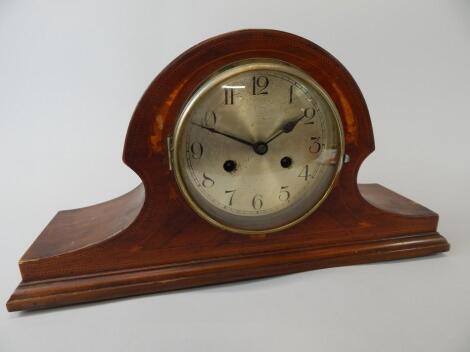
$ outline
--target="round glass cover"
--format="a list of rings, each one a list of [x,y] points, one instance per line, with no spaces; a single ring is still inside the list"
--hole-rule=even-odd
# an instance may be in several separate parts
[[[341,168],[344,154],[344,138],[340,116],[332,100],[315,80],[300,69],[281,61],[269,59],[251,59],[234,63],[213,74],[194,93],[186,103],[178,119],[173,136],[173,157],[176,180],[187,202],[198,214],[211,223],[226,230],[242,233],[264,233],[281,230],[302,220],[316,209],[329,193]]]

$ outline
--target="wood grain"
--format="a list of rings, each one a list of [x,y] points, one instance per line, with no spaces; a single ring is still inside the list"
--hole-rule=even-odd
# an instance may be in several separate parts
[[[143,184],[120,198],[90,207],[58,213],[20,260],[22,281],[6,305],[10,311],[42,308],[267,276],[320,268],[426,255],[450,249],[447,241],[437,233],[438,215],[429,210],[378,185],[357,185],[357,175],[361,163],[375,148],[370,118],[364,98],[351,75],[334,57],[313,43],[291,34],[269,30],[244,30],[218,36],[195,46],[178,57],[156,77],[139,102],[130,123],[125,144],[123,159],[141,178]],[[298,66],[320,83],[334,101],[340,113],[345,132],[346,152],[352,160],[344,166],[334,190],[318,210],[301,223],[284,231],[263,236],[249,236],[225,232],[212,226],[197,216],[183,200],[168,165],[166,138],[172,131],[182,106],[195,89],[213,72],[230,63],[243,59],[260,57],[276,58]]]

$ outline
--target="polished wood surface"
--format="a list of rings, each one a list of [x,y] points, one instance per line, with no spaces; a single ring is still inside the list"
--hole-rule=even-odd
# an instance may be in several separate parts
[[[374,149],[373,133],[366,104],[360,91],[350,74],[334,57],[313,43],[288,33],[268,30],[246,30],[226,34],[208,40],[188,50],[172,62],[152,83],[137,106],[128,130],[124,151],[124,162],[142,178],[142,185],[120,198],[87,208],[59,212],[20,260],[22,282],[7,303],[9,311],[42,308],[267,276],[327,267],[426,255],[448,250],[449,244],[437,231],[438,216],[431,211],[378,185],[357,185],[357,174],[361,163]],[[351,161],[344,166],[335,188],[323,205],[303,222],[284,231],[263,236],[249,236],[225,232],[212,226],[197,216],[182,199],[169,166],[166,139],[172,131],[181,107],[195,89],[214,71],[234,61],[255,57],[269,57],[284,60],[301,68],[323,86],[338,107],[345,131],[346,151]]]

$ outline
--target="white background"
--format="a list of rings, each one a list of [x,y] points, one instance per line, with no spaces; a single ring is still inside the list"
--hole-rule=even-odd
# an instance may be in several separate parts
[[[161,69],[184,50],[209,37],[240,28],[270,28],[288,31],[310,39],[334,54],[355,77],[368,102],[376,139],[376,151],[362,166],[360,181],[380,183],[440,213],[439,229],[453,245],[450,253],[427,258],[322,270],[267,279],[28,313],[9,313],[0,308],[0,351],[382,351],[470,351],[470,238],[469,227],[470,35],[470,4],[469,0],[441,1],[267,1],[263,0],[211,1],[0,1],[0,300],[4,304],[20,279],[17,261],[57,210],[87,206],[125,193],[140,181],[121,161],[122,147],[129,119],[144,90]]]

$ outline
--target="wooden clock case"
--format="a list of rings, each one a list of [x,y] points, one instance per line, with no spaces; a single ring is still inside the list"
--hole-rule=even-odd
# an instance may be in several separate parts
[[[19,261],[22,281],[7,303],[8,311],[28,310],[142,294],[330,267],[428,255],[449,250],[449,244],[437,231],[438,215],[431,211],[377,184],[357,185],[357,175],[361,163],[375,148],[370,118],[365,101],[353,78],[338,60],[314,43],[288,33],[270,30],[243,30],[218,36],[200,43],[179,56],[158,75],[144,94],[135,111],[129,126],[122,159],[142,179],[142,185],[116,199],[81,209],[59,211]],[[297,66],[313,77],[327,92],[339,110],[344,128],[346,151],[350,161],[344,165],[333,191],[321,207],[304,221],[284,231],[265,235],[245,235],[226,232],[211,225],[194,213],[184,201],[169,167],[167,137],[171,135],[180,110],[192,93],[211,73],[233,62],[250,58],[276,58]]]

